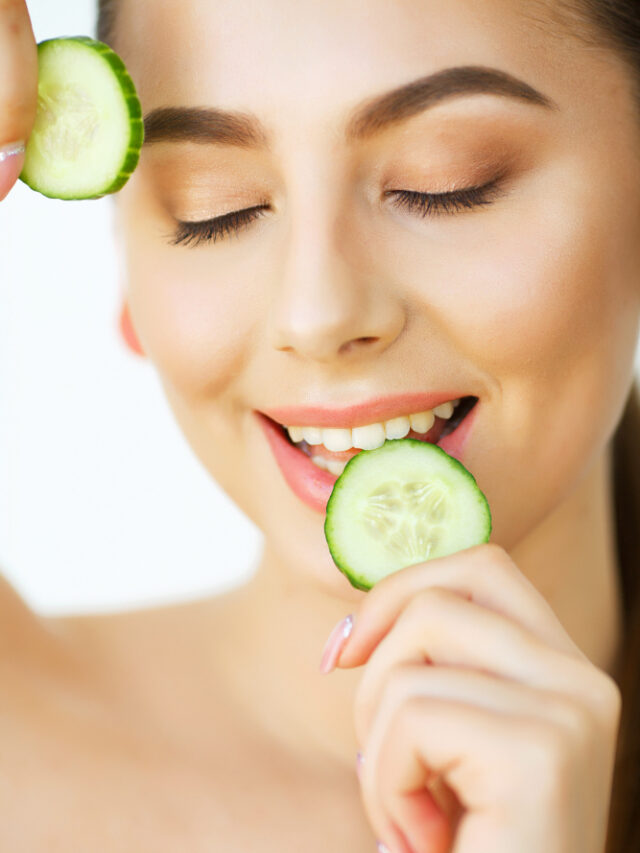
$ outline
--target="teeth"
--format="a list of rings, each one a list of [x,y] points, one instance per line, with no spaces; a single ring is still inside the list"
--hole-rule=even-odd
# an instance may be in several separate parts
[[[447,419],[451,417],[454,409],[454,406],[452,402],[446,402],[433,409],[434,414],[439,417]]]
[[[409,417],[402,416],[385,422],[385,431],[387,439],[403,439],[411,429]]]
[[[342,461],[338,460],[328,460],[327,464],[329,472],[335,476],[340,476],[346,466],[347,460]]]
[[[310,445],[324,445],[329,451],[340,452],[353,448],[365,450],[375,449],[383,445],[385,440],[403,439],[411,430],[423,435],[429,432],[434,423],[436,416],[446,419],[451,417],[460,399],[443,403],[433,409],[391,419],[383,423],[375,423],[350,429],[342,428],[329,428],[290,426],[286,428],[291,439],[295,444],[304,441]],[[340,474],[345,462],[330,461],[316,455],[311,460],[320,467],[335,474],[340,464]],[[333,469],[328,466],[333,465]]]
[[[369,450],[375,449],[383,445],[386,437],[385,429],[382,424],[378,423],[352,429],[352,435],[353,447],[360,449]]]
[[[302,430],[303,434],[303,438],[308,444],[313,445],[321,444],[323,441],[323,430],[319,428],[311,427],[303,427]]]
[[[288,434],[293,442],[296,443],[300,442],[304,440],[304,431],[302,427],[292,426],[287,428]]]
[[[322,442],[328,450],[338,452],[349,450],[352,446],[352,431],[349,429],[326,428],[322,431],[323,435]]]
[[[348,460],[328,460],[321,456],[317,455],[310,457],[313,463],[322,469],[336,476],[340,476],[344,469]]]
[[[329,470],[327,462],[322,456],[317,455],[311,457],[312,462],[323,470],[327,471]]]
[[[435,415],[431,411],[421,412],[410,416],[411,429],[416,432],[422,434],[426,434],[431,428],[435,420]]]

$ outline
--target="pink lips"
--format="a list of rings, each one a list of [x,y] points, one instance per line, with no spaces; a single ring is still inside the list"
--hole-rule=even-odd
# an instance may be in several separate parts
[[[301,451],[288,442],[279,426],[260,413],[256,413],[278,464],[286,481],[294,493],[311,508],[319,512],[323,513],[337,477],[319,468]]]
[[[448,400],[458,399],[448,391],[448,395],[406,395],[377,401],[374,406],[355,406],[340,410],[301,407],[269,410],[267,417],[259,411],[255,413],[265,434],[276,460],[289,487],[311,509],[323,514],[337,477],[319,468],[304,453],[289,442],[278,423],[274,423],[270,418],[289,425],[340,426],[358,426],[396,416],[399,411],[424,411]],[[454,431],[438,441],[438,445],[450,455],[462,462],[462,453],[467,441],[479,406],[479,401]]]
[[[419,393],[410,393],[376,398],[367,402],[346,407],[333,409],[317,406],[295,406],[261,410],[270,418],[278,423],[293,426],[341,427],[351,428],[391,419],[404,412],[418,412],[432,410],[444,402],[456,400],[465,396],[465,392],[450,391]]]

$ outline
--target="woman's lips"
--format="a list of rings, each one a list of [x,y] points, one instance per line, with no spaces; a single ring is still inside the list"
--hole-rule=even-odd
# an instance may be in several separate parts
[[[276,460],[286,481],[294,493],[305,503],[314,510],[323,513],[337,477],[318,467],[300,450],[288,441],[279,425],[260,413],[257,414]]]
[[[398,394],[372,399],[364,403],[334,409],[318,406],[289,406],[263,410],[268,417],[280,424],[290,425],[312,425],[318,427],[341,427],[350,428],[387,420],[396,417],[403,412],[418,412],[432,410],[442,403],[463,398],[465,393],[449,390],[435,392]]]
[[[310,508],[323,514],[337,477],[315,465],[306,454],[287,439],[281,426],[260,412],[255,412],[258,418],[275,458],[286,481],[294,493]],[[437,444],[450,455],[462,462],[462,453],[474,421],[478,406],[478,402],[451,433],[438,440],[447,422],[437,417],[435,424],[425,436],[411,432],[408,437],[429,441]],[[359,451],[353,450],[332,454],[334,458],[349,459]]]

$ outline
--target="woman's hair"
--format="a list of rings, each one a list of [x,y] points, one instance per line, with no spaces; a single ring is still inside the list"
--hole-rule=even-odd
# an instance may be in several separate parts
[[[97,39],[110,45],[113,41],[113,37],[115,26],[115,12],[116,0],[98,0],[98,8]]]
[[[628,853],[640,850],[640,452],[640,393],[634,383],[622,418],[613,439],[613,493],[616,535],[623,602],[623,633],[622,670],[618,677],[623,699],[623,707],[611,804],[611,815],[607,853]],[[542,0],[542,6],[552,12],[563,27],[567,27],[586,44],[614,49],[629,63],[635,82],[640,116],[640,2],[636,0]],[[113,45],[118,0],[98,0],[97,38]],[[540,10],[540,0],[530,0],[533,8],[537,3]]]
[[[623,606],[623,634],[621,656],[621,670],[618,681],[623,696],[622,713],[612,796],[609,835],[607,853],[627,853],[640,849],[640,549],[640,392],[634,383],[621,421],[613,438],[613,494],[615,517],[615,527]]]

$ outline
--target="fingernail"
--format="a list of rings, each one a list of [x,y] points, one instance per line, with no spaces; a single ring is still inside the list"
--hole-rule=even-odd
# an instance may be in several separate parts
[[[334,627],[330,634],[324,649],[320,666],[321,673],[329,673],[334,669],[340,655],[353,628],[353,615],[349,614]]]
[[[356,757],[356,767],[358,778],[360,778],[362,773],[362,768],[364,761],[364,757],[360,751],[358,751]]]
[[[390,853],[389,849],[380,841],[378,841],[377,844],[377,850],[381,853]]]
[[[17,180],[19,175],[23,168],[24,160],[25,147],[23,142],[19,141],[6,145],[0,147],[0,200],[4,199]]]

